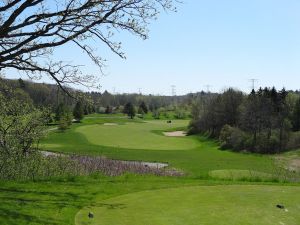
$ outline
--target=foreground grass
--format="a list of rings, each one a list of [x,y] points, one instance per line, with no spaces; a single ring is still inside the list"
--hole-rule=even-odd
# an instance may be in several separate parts
[[[208,180],[202,180],[186,178],[175,178],[147,176],[125,175],[118,177],[104,177],[96,174],[95,176],[71,178],[67,179],[59,179],[50,181],[28,182],[0,182],[0,225],[21,225],[25,224],[36,225],[69,225],[74,224],[74,219],[77,213],[82,209],[91,206],[96,206],[100,203],[108,199],[114,198],[121,195],[149,190],[157,190],[173,188],[196,186],[213,186],[237,184],[251,184],[246,182],[232,182]],[[284,185],[276,183],[275,186]],[[228,186],[228,190],[232,186]],[[299,195],[299,191],[295,195]],[[190,207],[185,210],[190,210]],[[264,185],[264,183],[259,184]]]
[[[97,175],[88,177],[80,177],[48,181],[30,182],[0,182],[0,225],[20,225],[24,224],[40,225],[53,224],[67,225],[74,224],[74,218],[77,212],[82,208],[96,203],[101,200],[124,194],[151,189],[167,188],[185,185],[198,185],[202,183],[195,180],[172,178],[144,176],[126,175],[119,177],[105,177]]]
[[[92,224],[111,225],[138,225],[142,224],[153,225],[190,225],[203,224],[207,225],[222,224],[240,225],[243,224],[268,225],[281,224],[298,225],[300,220],[300,214],[298,213],[300,209],[300,187],[266,186],[231,185],[231,186],[218,185],[216,186],[207,186],[185,187],[141,192],[125,195],[99,202],[92,206],[85,208],[78,213],[76,217],[76,225]],[[94,212],[94,218],[90,220],[87,216],[89,212]],[[276,204],[283,204],[285,209],[277,209]]]

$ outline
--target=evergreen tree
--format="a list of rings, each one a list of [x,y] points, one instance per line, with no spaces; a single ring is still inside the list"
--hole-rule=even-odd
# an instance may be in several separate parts
[[[24,80],[23,82],[23,79],[20,78],[18,79],[19,85],[19,86],[22,90],[23,89],[26,87]]]
[[[111,114],[112,112],[112,108],[109,106],[107,106],[105,110],[105,114]]]
[[[295,106],[292,117],[292,122],[293,130],[295,131],[299,131],[300,129],[300,98],[299,98],[296,103]]]
[[[124,107],[123,113],[128,115],[131,119],[133,119],[135,115],[135,109],[132,103],[128,102],[130,103],[127,103]]]
[[[81,121],[83,118],[84,114],[83,105],[81,101],[78,101],[75,106],[73,111],[73,115],[74,117],[77,121]]]
[[[61,117],[66,113],[67,109],[67,108],[64,103],[60,103],[57,107],[55,113],[55,119],[56,121],[60,121]]]
[[[69,111],[64,112],[64,113],[60,118],[59,123],[58,125],[59,129],[63,131],[67,129],[71,126],[73,118],[72,115],[71,111],[67,110]]]
[[[145,115],[146,114],[148,113],[148,108],[144,101],[143,100],[139,106],[139,111],[143,111]]]

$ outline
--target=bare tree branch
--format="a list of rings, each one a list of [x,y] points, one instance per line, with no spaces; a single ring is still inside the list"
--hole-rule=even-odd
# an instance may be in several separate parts
[[[30,77],[42,77],[46,75],[51,78],[63,89],[64,85],[73,83],[88,86],[94,83],[95,76],[82,74],[77,65],[72,65],[69,63],[55,60],[52,56],[54,49],[68,43],[73,43],[87,54],[91,59],[101,70],[104,61],[101,57],[96,55],[94,46],[90,44],[89,39],[97,40],[105,45],[113,52],[122,58],[126,58],[121,48],[121,42],[114,41],[113,37],[114,32],[122,30],[127,31],[144,39],[148,37],[147,27],[150,21],[154,19],[158,16],[160,10],[175,10],[173,3],[177,0],[67,0],[59,1],[45,0],[8,0],[0,2],[0,71],[11,68],[26,72]]]

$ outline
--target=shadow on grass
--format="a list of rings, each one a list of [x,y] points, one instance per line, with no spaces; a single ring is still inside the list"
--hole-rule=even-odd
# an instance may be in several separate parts
[[[70,212],[75,212],[82,208],[87,202],[91,202],[96,193],[87,193],[83,194],[82,192],[77,193],[67,192],[59,192],[60,190],[53,189],[53,191],[43,191],[31,190],[25,191],[21,189],[13,188],[0,188],[0,224],[3,225],[7,224],[11,225],[32,224],[50,225],[63,224],[70,224],[69,220],[73,220],[73,216],[70,217]]]
[[[16,225],[25,224],[24,221],[26,221],[26,224],[42,224],[53,225],[62,224],[60,220],[56,218],[54,221],[53,218],[49,217],[45,217],[44,215],[41,217],[37,215],[32,215],[25,213],[21,212],[18,210],[11,209],[0,207],[0,221],[2,225],[8,224],[12,225]]]

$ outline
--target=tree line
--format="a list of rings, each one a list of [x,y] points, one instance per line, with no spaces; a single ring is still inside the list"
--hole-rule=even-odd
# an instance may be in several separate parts
[[[85,115],[92,113],[122,113],[126,104],[130,103],[134,105],[138,114],[146,113],[138,108],[143,102],[147,107],[147,113],[152,112],[157,119],[168,111],[179,109],[186,109],[178,112],[179,117],[184,116],[184,112],[191,106],[194,98],[198,96],[208,96],[212,94],[203,92],[186,94],[181,96],[171,96],[147,95],[134,93],[130,94],[125,93],[121,94],[112,94],[107,91],[101,92],[84,92],[70,88],[64,87],[74,98],[71,97],[60,89],[57,85],[42,83],[35,83],[30,81],[19,79],[17,80],[1,79],[1,82],[14,89],[19,89],[25,92],[36,107],[47,107],[54,113],[55,113],[62,108],[67,108],[72,112],[79,99],[81,98],[83,110]]]
[[[298,92],[289,92],[284,89],[279,91],[274,88],[261,88],[255,92],[254,90],[248,95],[233,89],[227,89],[224,93],[212,95],[204,100],[200,98],[195,103],[192,111],[193,119],[190,125],[190,134],[200,133],[205,134],[211,137],[218,139],[222,149],[232,149],[238,151],[244,150],[259,153],[278,153],[290,149],[300,147],[300,98]]]

